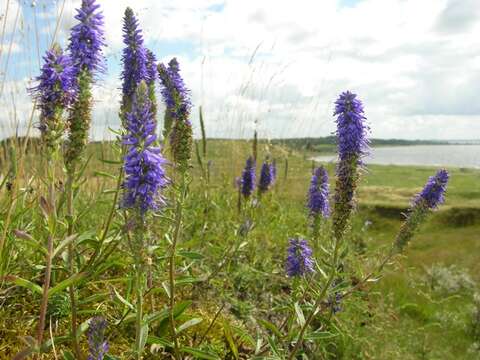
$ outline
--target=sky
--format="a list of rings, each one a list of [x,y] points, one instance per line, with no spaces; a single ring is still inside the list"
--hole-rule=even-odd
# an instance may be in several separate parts
[[[195,132],[199,134],[198,116],[199,106],[203,109],[208,137],[251,137],[255,128],[263,138],[310,137],[329,136],[335,129],[335,119],[332,115],[335,100],[345,89],[355,92],[364,103],[366,116],[371,128],[371,136],[377,138],[426,139],[480,139],[480,103],[477,99],[480,89],[480,0],[474,0],[282,0],[98,0],[105,17],[107,72],[98,78],[94,91],[95,100],[92,139],[112,138],[111,128],[118,128],[122,39],[122,18],[126,6],[132,7],[140,22],[146,44],[156,55],[160,62],[168,62],[173,56],[178,58],[186,84],[190,88],[194,107],[191,114]],[[0,0],[0,131],[1,135],[23,134],[32,115],[32,103],[26,89],[34,84],[31,80],[38,74],[42,56],[54,39],[63,47],[67,47],[70,28],[75,24],[74,15],[80,0]]]

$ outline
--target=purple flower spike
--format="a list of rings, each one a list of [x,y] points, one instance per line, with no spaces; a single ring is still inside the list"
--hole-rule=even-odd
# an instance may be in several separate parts
[[[104,65],[105,59],[102,53],[102,49],[105,45],[104,28],[104,19],[102,13],[98,10],[100,6],[95,0],[82,0],[82,4],[75,17],[80,22],[71,29],[69,50],[75,65],[78,71],[85,69],[90,72],[99,71],[105,71]]]
[[[151,50],[147,49],[146,51],[147,65],[146,63],[147,69],[147,82],[149,85],[154,84],[157,78],[157,66],[156,62],[157,60],[154,53]]]
[[[402,225],[399,232],[396,237],[392,251],[400,253],[402,252],[412,238],[419,226],[425,219],[430,212],[432,210],[436,209],[440,204],[444,202],[444,197],[446,190],[449,177],[447,170],[443,169],[437,172],[436,175],[430,177],[423,189],[420,193],[416,195],[408,212],[405,221]]]
[[[244,197],[247,198],[253,193],[255,187],[256,171],[256,167],[254,159],[250,156],[246,161],[246,165],[242,173],[241,180],[241,191]]]
[[[358,183],[359,175],[358,167],[362,165],[362,157],[368,153],[368,142],[367,134],[369,129],[366,124],[362,102],[358,99],[356,95],[348,91],[341,94],[336,103],[334,115],[338,115],[337,120],[337,131],[339,160],[336,171],[337,172],[335,193],[334,200],[333,225],[334,234],[337,240],[342,238],[354,207],[354,197]]]
[[[190,92],[186,87],[180,73],[179,63],[175,57],[168,63],[168,67],[163,64],[159,64],[158,69],[159,77],[163,86],[161,92],[162,96],[167,108],[167,116],[171,118],[174,121],[187,121],[191,109]]]
[[[158,73],[162,86],[161,94],[166,105],[166,110],[164,120],[164,137],[169,136],[170,145],[174,160],[179,170],[184,171],[189,168],[189,162],[191,157],[193,132],[191,123],[189,117],[192,105],[190,99],[190,92],[186,87],[180,74],[179,63],[174,57],[169,63],[167,68],[164,64],[159,64],[158,69]]]
[[[262,166],[260,174],[260,177],[258,185],[259,192],[262,193],[267,192],[270,187],[272,183],[273,179],[271,171],[271,165],[266,161],[265,161]]]
[[[62,50],[58,45],[54,45],[51,49],[47,51],[43,58],[44,64],[41,69],[41,74],[36,79],[38,85],[30,90],[37,103],[37,107],[42,111],[42,117],[52,117],[59,108],[63,109],[70,105],[75,100],[75,71],[70,56],[64,54]]]
[[[122,87],[124,100],[123,101],[124,109],[127,113],[129,109],[125,99],[132,99],[135,93],[136,88],[142,80],[148,81],[147,58],[147,53],[145,47],[141,29],[139,28],[139,24],[131,8],[127,8],[125,11],[123,29],[123,41],[125,45],[122,55],[122,61],[123,65],[122,76],[123,83]]]
[[[310,216],[314,217],[320,215],[324,217],[324,218],[328,218],[330,213],[329,202],[329,189],[328,174],[325,168],[322,166],[315,169],[314,174],[312,175],[310,188],[309,188],[307,205],[310,211]]]
[[[107,326],[107,322],[104,318],[100,317],[95,317],[90,320],[88,329],[87,333],[89,349],[89,353],[88,360],[103,360],[105,355],[108,351],[109,347],[108,343],[105,338],[105,331]]]
[[[338,148],[340,160],[350,159],[355,156],[358,160],[363,156],[368,154],[368,146],[369,142],[367,136],[369,129],[365,122],[364,111],[362,102],[358,99],[356,94],[346,91],[341,94],[335,103],[335,107],[334,116],[338,115],[337,121],[337,128]]]
[[[126,116],[126,127],[127,133],[124,137],[123,142],[127,147],[127,153],[124,159],[124,166],[126,177],[123,186],[125,191],[122,205],[126,208],[136,208],[143,216],[149,210],[157,210],[165,203],[160,192],[168,183],[164,168],[166,161],[162,155],[160,147],[155,147],[154,144],[157,138],[156,133],[156,123],[153,117],[151,107],[151,103],[148,97],[148,90],[145,82],[141,82],[138,88],[132,104],[132,110]]]
[[[435,176],[431,176],[428,180],[425,186],[421,192],[417,195],[413,202],[414,206],[419,205],[423,203],[430,209],[434,209],[444,202],[444,196],[449,178],[448,170],[442,169],[437,172]]]
[[[292,238],[289,240],[290,244],[288,250],[288,255],[286,261],[286,272],[289,277],[303,276],[305,274],[314,272],[314,262],[312,258],[312,251],[305,239],[297,238]]]

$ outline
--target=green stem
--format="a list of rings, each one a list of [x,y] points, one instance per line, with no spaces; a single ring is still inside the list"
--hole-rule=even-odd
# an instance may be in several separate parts
[[[142,345],[141,337],[143,317],[143,301],[144,291],[143,268],[142,259],[138,259],[137,255],[136,274],[136,278],[135,282],[137,302],[136,305],[136,359],[141,359],[143,350]]]
[[[340,238],[335,236],[334,252],[333,256],[332,267],[329,277],[317,299],[310,313],[301,329],[296,343],[293,349],[288,358],[288,360],[293,360],[301,345],[302,344],[305,333],[306,330],[312,321],[322,303],[335,276],[337,272],[337,265],[339,253]]]
[[[169,305],[169,317],[171,330],[174,346],[174,355],[175,359],[180,359],[179,352],[179,345],[176,330],[175,320],[174,316],[175,298],[175,259],[176,247],[180,239],[181,233],[181,226],[183,214],[183,203],[185,198],[186,188],[186,183],[185,174],[182,175],[180,191],[180,195],[176,202],[175,215],[174,231],[170,253],[169,264],[169,288],[170,292]]]
[[[67,236],[71,236],[74,231],[74,217],[73,194],[73,188],[75,176],[75,169],[74,167],[68,171],[66,184],[67,208],[67,221],[68,225],[67,232]],[[69,294],[71,306],[71,333],[73,346],[77,359],[83,359],[77,337],[77,324],[78,320],[75,288],[73,284],[69,288]],[[75,274],[74,258],[74,244],[70,243],[68,247],[68,265],[71,277]]]

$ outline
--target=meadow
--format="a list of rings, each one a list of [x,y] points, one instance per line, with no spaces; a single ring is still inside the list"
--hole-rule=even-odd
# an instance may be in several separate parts
[[[131,7],[125,10],[123,20],[122,83],[117,126],[110,129],[114,141],[89,141],[95,103],[94,90],[106,70],[103,49],[106,43],[103,14],[95,0],[82,0],[66,46],[54,43],[45,54],[33,87],[28,89],[36,115],[32,113],[26,136],[8,138],[0,143],[0,359],[137,359],[478,359],[480,355],[480,266],[477,259],[480,248],[480,170],[469,169],[365,165],[364,158],[383,141],[370,141],[370,128],[360,96],[347,90],[332,99],[336,132],[327,142],[294,140],[271,141],[259,137],[255,129],[250,140],[210,139],[201,105],[195,108],[176,57],[164,64],[145,46],[141,25]],[[319,165],[312,160],[312,155],[335,151],[337,162]],[[200,138],[193,137],[194,128],[200,129]],[[39,137],[29,136],[34,126]]]
[[[178,261],[185,282],[179,290],[183,305],[178,321],[194,324],[184,334],[185,340],[203,352],[191,358],[251,358],[258,347],[259,332],[276,333],[261,321],[266,320],[274,324],[289,298],[291,282],[283,273],[288,236],[307,232],[306,194],[313,165],[308,154],[262,141],[258,145],[258,158],[269,155],[278,160],[278,181],[260,205],[245,246],[233,253],[231,249],[243,220],[236,208],[238,194],[233,182],[243,167],[243,160],[252,148],[252,141],[208,140],[203,163],[211,161],[208,184],[198,163],[193,161],[191,197],[185,211],[185,228]],[[379,281],[342,303],[342,310],[335,315],[333,336],[320,340],[329,354],[311,358],[378,359],[478,358],[478,302],[475,308],[474,294],[478,287],[480,236],[480,195],[478,190],[479,170],[450,169],[451,179],[446,202],[422,227],[404,257],[393,262]],[[387,248],[398,231],[411,198],[434,170],[426,167],[370,166],[362,176],[359,192],[359,208],[354,221],[351,239],[359,267],[365,272],[372,266],[372,259]],[[129,279],[123,270],[131,265],[126,246],[120,242],[94,279],[78,284],[80,290],[79,316],[82,323],[99,313],[108,320],[107,336],[111,354],[124,359],[132,339],[132,325],[129,317],[132,298]],[[94,143],[88,147],[90,162],[75,203],[80,210],[77,229],[87,250],[101,232],[113,195],[110,190],[116,181],[105,174],[115,174],[116,165],[103,162],[114,157],[111,143]],[[4,284],[2,291],[0,352],[6,360],[21,350],[23,344],[19,337],[31,334],[41,295],[26,288]],[[42,258],[40,253],[12,234],[8,259],[8,272],[41,284]],[[49,314],[57,355],[62,359],[62,349],[69,349],[63,333],[68,333],[69,303],[65,289],[54,296]],[[34,205],[41,184],[33,182],[17,201],[11,227],[29,231],[38,219]],[[157,310],[167,307],[167,296],[163,287],[167,265],[165,257],[168,241],[159,237],[154,264],[155,283],[151,300]],[[165,358],[165,319],[158,319],[152,327],[147,343],[152,353],[147,358]],[[42,170],[34,150],[25,159],[24,186]],[[158,234],[165,234],[164,220],[158,219]],[[229,267],[218,269],[224,258],[231,256]],[[8,198],[4,190],[3,205],[8,208]],[[315,255],[321,259],[324,254],[317,248]],[[87,341],[83,337],[82,348],[87,351]],[[332,173],[335,167],[331,164],[326,167]],[[59,264],[58,283],[62,278]],[[122,227],[120,218],[115,226]],[[256,249],[252,255],[250,245]]]

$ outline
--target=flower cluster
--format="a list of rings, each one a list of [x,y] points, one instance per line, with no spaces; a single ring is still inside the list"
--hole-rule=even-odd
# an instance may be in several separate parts
[[[123,42],[125,46],[122,53],[122,58],[123,68],[121,76],[123,81],[122,88],[123,97],[122,100],[122,116],[129,112],[137,86],[144,80],[148,82],[147,57],[147,53],[145,48],[141,29],[132,9],[128,7],[125,11],[123,22]]]
[[[241,192],[245,198],[248,198],[253,192],[255,188],[256,172],[256,166],[255,161],[251,155],[246,161],[246,164],[241,177],[240,182],[241,188]]]
[[[100,317],[95,317],[90,320],[89,325],[87,332],[88,341],[89,349],[89,353],[88,360],[103,360],[105,355],[108,351],[109,347],[108,343],[105,338],[105,331],[107,327],[107,322],[104,318]]]
[[[160,148],[153,145],[156,140],[156,122],[152,115],[151,107],[151,103],[148,97],[148,91],[146,83],[143,80],[138,87],[133,100],[132,109],[126,116],[126,127],[127,133],[124,137],[123,142],[127,147],[127,153],[124,159],[124,166],[126,177],[123,186],[125,191],[123,199],[123,207],[138,209],[143,216],[149,210],[157,210],[163,203],[163,199],[159,192],[168,184],[164,168],[166,161],[162,156]]]
[[[312,257],[312,251],[305,239],[297,238],[291,238],[289,241],[288,255],[286,261],[286,272],[289,277],[303,276],[305,274],[314,272],[314,261]]]
[[[102,48],[105,44],[104,29],[104,19],[102,13],[97,11],[101,5],[96,4],[96,0],[82,0],[81,6],[77,11],[75,18],[80,22],[71,29],[69,50],[75,65],[78,71],[85,69],[91,72],[104,70],[104,58],[102,54]]]
[[[76,96],[75,87],[75,70],[70,57],[64,53],[58,45],[54,45],[50,50],[48,50],[43,58],[44,64],[41,69],[41,74],[36,79],[38,85],[30,89],[30,91],[37,103],[37,107],[41,110],[40,123],[39,128],[41,132],[43,142],[49,154],[59,148],[59,142],[64,130],[64,125],[61,117],[64,110],[71,105]]]
[[[157,60],[155,55],[151,50],[147,49],[146,51],[146,55],[147,63],[146,61],[147,76],[146,80],[148,85],[154,84],[157,78],[157,66],[156,62]]]
[[[413,236],[418,227],[425,219],[429,212],[435,208],[444,201],[444,196],[449,178],[449,173],[443,169],[438,171],[435,175],[429,178],[423,189],[413,200],[405,221],[396,237],[394,244],[393,251],[401,253]]]
[[[366,124],[362,102],[358,99],[356,95],[348,91],[341,94],[336,103],[334,115],[338,115],[337,121],[337,131],[339,159],[337,166],[336,186],[334,200],[333,227],[335,236],[338,240],[343,237],[350,215],[354,207],[354,196],[357,186],[359,176],[358,167],[362,162],[361,158],[368,153],[368,140],[367,135],[369,127]]]
[[[93,0],[83,0],[75,18],[80,22],[71,29],[69,50],[72,56],[72,60],[75,66],[76,76],[76,86],[78,93],[77,98],[73,105],[68,118],[69,132],[65,148],[65,163],[68,170],[74,172],[76,164],[85,150],[88,140],[88,136],[92,115],[92,100],[91,85],[93,81],[94,72],[105,70],[104,64],[105,60],[102,52],[102,48],[105,44],[102,13],[98,11],[99,5]]]
[[[180,73],[179,65],[177,60],[174,58],[168,63],[168,67],[163,64],[158,64],[158,72],[162,85],[161,93],[167,109],[166,109],[164,125],[164,137],[169,136],[170,145],[175,162],[180,170],[186,170],[191,157],[193,132],[189,117],[192,104],[190,100],[190,92],[186,87]]]
[[[444,196],[449,178],[449,175],[446,169],[442,169],[437,172],[435,176],[431,176],[428,180],[425,186],[421,192],[416,196],[413,202],[413,206],[420,206],[423,204],[429,208],[434,209],[444,202]]]
[[[335,107],[334,116],[339,115],[336,121],[337,125],[337,129],[336,133],[338,141],[338,149],[340,160],[350,159],[353,157],[359,160],[363,156],[368,154],[368,140],[367,136],[369,129],[365,122],[364,111],[362,102],[358,99],[356,94],[346,91],[341,94],[335,103]]]
[[[267,191],[271,186],[273,181],[272,170],[271,164],[267,161],[265,161],[262,165],[258,187],[259,193],[263,193]]]
[[[315,169],[314,174],[312,175],[310,187],[308,192],[307,207],[309,208],[310,216],[315,217],[319,215],[323,216],[324,218],[328,218],[330,213],[329,202],[329,185],[328,174],[325,168],[322,166]]]

